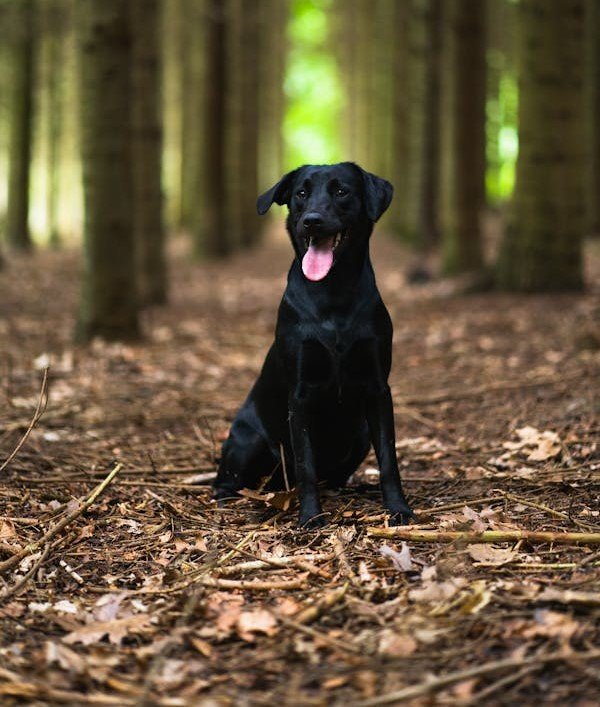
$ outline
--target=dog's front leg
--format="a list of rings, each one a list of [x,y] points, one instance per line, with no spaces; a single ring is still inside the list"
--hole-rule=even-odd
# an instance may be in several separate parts
[[[387,383],[381,389],[371,392],[367,398],[367,418],[373,445],[380,469],[380,481],[384,506],[391,513],[390,524],[395,525],[408,523],[413,514],[403,493],[397,461],[395,446],[395,431],[392,399],[390,389]]]
[[[324,525],[326,521],[323,517],[317,487],[317,477],[314,457],[309,432],[309,418],[306,400],[294,394],[289,401],[289,420],[291,440],[294,457],[296,481],[300,507],[299,516],[299,523],[301,527],[314,528]]]

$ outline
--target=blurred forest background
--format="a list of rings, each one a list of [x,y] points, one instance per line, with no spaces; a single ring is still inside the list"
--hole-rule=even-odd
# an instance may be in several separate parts
[[[392,181],[396,196],[382,228],[410,245],[423,260],[438,252],[443,274],[485,273],[481,282],[522,291],[575,290],[583,287],[582,242],[600,230],[600,2],[591,0],[198,0],[0,0],[0,225],[4,251],[82,246],[86,256],[77,336],[84,341],[98,334],[112,339],[137,334],[139,307],[167,301],[166,234],[185,233],[196,258],[224,258],[259,241],[266,225],[255,214],[255,196],[300,163],[352,160]],[[485,214],[502,214],[502,237],[485,238]]]

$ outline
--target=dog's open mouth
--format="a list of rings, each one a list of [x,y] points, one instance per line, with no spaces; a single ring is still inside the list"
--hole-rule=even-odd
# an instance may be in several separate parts
[[[334,262],[334,253],[342,241],[347,236],[346,232],[342,232],[332,236],[318,239],[307,237],[305,240],[307,250],[302,260],[302,269],[306,278],[312,281],[320,281],[328,274]]]

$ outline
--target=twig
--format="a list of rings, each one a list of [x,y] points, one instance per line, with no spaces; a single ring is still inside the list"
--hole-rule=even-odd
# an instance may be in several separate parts
[[[327,579],[331,578],[330,573],[312,564],[315,560],[329,560],[333,558],[333,553],[321,553],[308,556],[299,557],[295,556],[280,557],[276,558],[272,557],[265,557],[261,559],[256,559],[221,568],[217,570],[219,574],[224,575],[234,574],[240,572],[273,568],[280,569],[295,566],[303,570]]]
[[[480,497],[442,505],[423,509],[415,509],[415,514],[420,515],[429,515],[444,511],[458,509],[468,506],[479,505],[483,503],[496,503],[504,501],[503,497],[491,496],[487,496],[485,497]]]
[[[505,492],[501,492],[503,496],[507,499],[535,509],[541,510],[555,517],[567,520],[580,527],[590,528],[596,527],[592,524],[587,523],[574,518],[568,514],[554,509],[538,502],[531,501],[528,499]]]
[[[284,477],[285,489],[288,493],[291,488],[289,482],[286,465],[284,447],[281,442],[279,446],[280,448],[280,453],[282,465],[283,477]]]
[[[527,666],[515,673],[511,673],[489,685],[470,697],[464,700],[456,703],[462,707],[467,707],[470,705],[479,705],[484,704],[481,700],[485,698],[504,687],[516,682],[527,675],[536,670],[537,666]]]
[[[68,514],[55,525],[51,528],[38,540],[25,546],[22,550],[0,564],[0,572],[10,569],[19,563],[24,557],[35,552],[41,547],[53,539],[59,532],[85,512],[94,502],[99,495],[103,492],[122,467],[122,464],[118,463],[107,476],[92,492],[81,504],[79,507]]]
[[[312,605],[295,615],[294,621],[299,624],[307,624],[317,619],[318,617],[343,599],[349,584],[347,581],[343,586],[330,592],[317,601]]]
[[[9,457],[0,466],[1,473],[16,456],[27,440],[31,432],[44,413],[46,409],[48,401],[48,383],[49,367],[45,366],[43,376],[41,388],[36,409],[27,429]]]
[[[0,604],[4,603],[9,598],[12,596],[18,596],[21,592],[29,580],[39,568],[46,558],[50,550],[50,545],[47,545],[42,552],[40,556],[33,564],[29,571],[22,577],[11,587],[7,588],[4,593],[0,597]]]
[[[317,640],[340,650],[357,654],[362,654],[362,650],[353,644],[341,641],[333,638],[316,630],[312,627],[306,626],[288,617],[277,614],[277,619],[283,624],[301,633],[308,635]]]
[[[408,527],[396,527],[384,528],[368,527],[367,531],[369,535],[388,538],[397,538],[419,542],[451,542],[458,541],[466,543],[495,543],[525,541],[530,542],[565,544],[573,544],[596,545],[600,544],[600,533],[559,532],[516,530],[504,530],[500,531],[490,530],[480,532],[472,531],[445,531],[412,529]]]
[[[514,658],[495,661],[476,666],[437,677],[421,683],[390,693],[355,703],[355,707],[376,707],[394,703],[437,692],[448,685],[470,678],[506,670],[557,662],[576,660],[591,660],[600,658],[600,650],[591,650],[586,652],[576,653],[559,652],[525,658]]]
[[[240,589],[246,591],[265,591],[295,589],[300,589],[306,586],[306,582],[304,579],[276,581],[260,581],[234,580],[206,577],[201,579],[197,582],[203,586],[227,589]]]

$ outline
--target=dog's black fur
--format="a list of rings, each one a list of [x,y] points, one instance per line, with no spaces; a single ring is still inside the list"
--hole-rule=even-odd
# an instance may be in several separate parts
[[[347,161],[337,165],[303,166],[285,175],[278,183],[257,199],[258,214],[265,214],[273,202],[288,206],[287,228],[296,254],[279,309],[274,340],[257,381],[235,419],[222,451],[222,457],[215,485],[215,497],[221,502],[241,489],[256,487],[262,478],[274,472],[268,488],[283,488],[284,480],[280,449],[284,450],[285,471],[291,484],[297,485],[300,506],[299,525],[313,527],[324,524],[317,486],[320,481],[331,487],[341,487],[363,461],[372,443],[378,459],[383,500],[394,524],[406,523],[412,514],[402,490],[395,450],[395,434],[392,400],[387,381],[391,364],[392,322],[378,291],[369,255],[369,240],[374,224],[392,202],[393,185]],[[342,239],[334,250],[334,263],[326,276],[317,282],[306,279],[301,265],[310,240],[318,246],[338,233]]]

